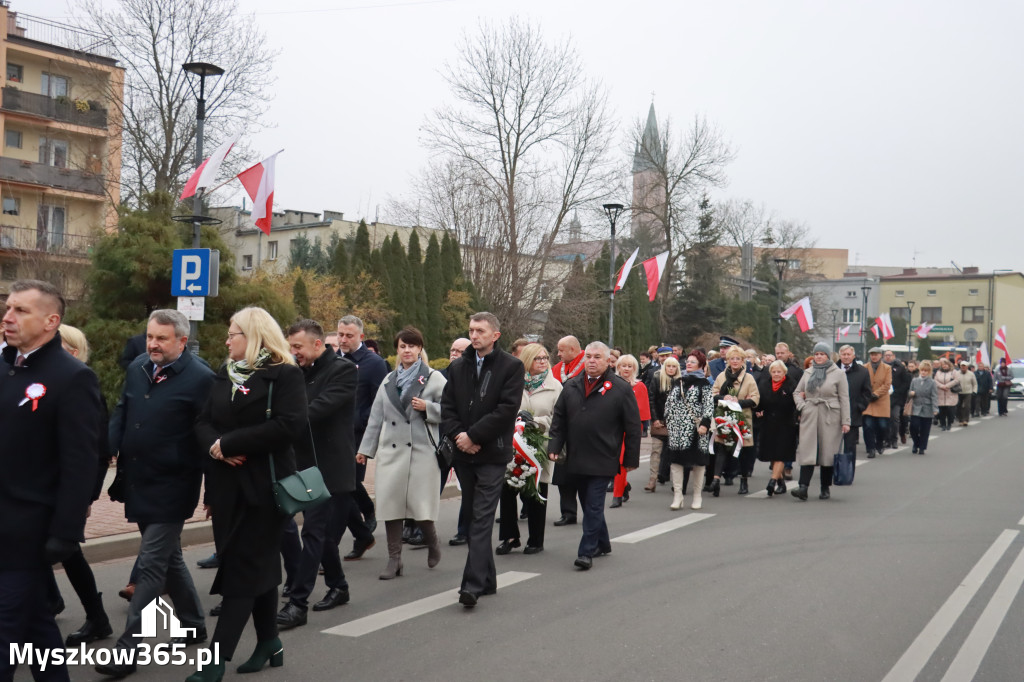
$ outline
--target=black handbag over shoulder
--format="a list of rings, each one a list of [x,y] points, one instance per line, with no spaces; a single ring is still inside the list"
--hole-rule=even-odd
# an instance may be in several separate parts
[[[440,442],[436,442],[431,432],[424,412],[424,426],[431,444],[434,448],[438,466],[442,473],[447,472],[452,466],[454,459],[455,445],[451,438],[445,434],[440,436]],[[431,371],[428,375],[427,382],[429,382]]]

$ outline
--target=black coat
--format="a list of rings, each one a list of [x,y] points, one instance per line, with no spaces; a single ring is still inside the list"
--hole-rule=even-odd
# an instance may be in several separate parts
[[[0,544],[0,570],[35,568],[46,566],[44,548],[49,537],[72,541],[83,541],[86,515],[95,481],[100,436],[101,402],[97,377],[87,366],[63,350],[59,334],[27,357],[24,366],[13,367],[18,350],[11,346],[4,348],[0,365],[0,434],[4,442],[0,450]],[[26,399],[26,390],[35,383],[45,388],[45,395],[34,401]]]
[[[481,446],[481,450],[472,456],[456,448],[455,460],[471,463],[505,464],[512,459],[512,437],[524,390],[524,367],[518,359],[496,347],[484,359],[478,379],[476,369],[476,354],[470,346],[463,356],[452,362],[448,369],[448,380],[441,397],[442,422],[441,433],[448,435],[454,440],[459,433],[466,432],[472,442]]]
[[[359,373],[355,363],[326,350],[309,368],[303,368],[308,406],[309,429],[304,432],[296,447],[296,463],[299,470],[318,465],[328,489],[332,494],[354,491],[356,481],[354,427],[356,416],[356,397]]]
[[[342,356],[355,364],[358,371],[358,380],[356,398],[356,408],[357,412],[354,427],[354,442],[357,446],[362,440],[369,418],[372,405],[378,389],[390,370],[386,361],[363,344],[355,352]]]
[[[205,454],[218,438],[225,457],[246,455],[246,463],[236,467],[207,457],[207,499],[212,508],[214,537],[220,565],[211,590],[215,595],[255,597],[281,583],[280,547],[286,520],[275,507],[271,483],[270,460],[272,456],[278,480],[295,472],[293,447],[308,427],[304,377],[296,365],[280,364],[259,369],[245,382],[246,393],[239,389],[232,400],[231,383],[225,366],[216,375],[207,401],[198,419],[196,429],[200,446]],[[270,382],[274,382],[270,420],[266,414]]]
[[[855,360],[846,372],[849,390],[851,425],[851,429],[862,426],[862,414],[871,401],[872,392],[870,375],[867,369]],[[842,370],[842,363],[837,364]]]
[[[153,376],[154,365],[147,355],[138,356],[128,367],[119,401],[110,419],[109,438],[111,454],[118,454],[118,468],[123,477],[123,491],[126,519],[140,524],[180,522],[192,517],[197,506],[207,451],[200,449],[195,432],[195,422],[207,399],[214,376],[214,372],[187,350],[154,381]]]
[[[902,408],[908,398],[912,377],[909,371],[903,363],[896,359],[892,365],[892,384],[893,392],[891,395],[891,405],[898,405]]]
[[[146,342],[147,334],[144,332],[128,338],[119,361],[121,368],[126,371],[133,361],[141,355],[146,353]]]
[[[755,433],[759,434],[758,460],[766,462],[779,461],[794,461],[796,452],[798,429],[796,421],[796,410],[793,395],[798,383],[788,375],[778,393],[774,391],[771,374],[765,371],[758,383],[760,398],[757,409],[764,414],[758,421]]]
[[[569,475],[603,476],[612,477],[619,473],[621,453],[623,467],[638,467],[642,427],[635,395],[631,385],[609,369],[599,378],[597,387],[587,397],[584,383],[586,376],[585,371],[566,382],[555,406],[550,433],[551,438],[547,446],[549,452],[558,453],[565,449],[565,473]]]
[[[987,370],[976,370],[975,374],[978,382],[978,394],[981,395],[991,393],[993,386],[993,376],[991,372]]]

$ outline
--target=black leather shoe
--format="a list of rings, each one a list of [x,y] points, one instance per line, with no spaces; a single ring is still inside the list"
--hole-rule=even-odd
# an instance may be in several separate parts
[[[781,479],[776,482],[775,494],[779,495],[783,494],[788,490],[784,479]]]
[[[724,478],[724,485],[727,486],[732,486],[733,484],[734,477],[726,476]]]
[[[426,540],[421,529],[418,527],[411,532],[408,543],[413,549],[426,547]]]
[[[742,477],[738,492],[739,495],[745,495],[749,494],[748,481],[747,477]]]
[[[349,561],[358,560],[362,558],[366,551],[375,546],[375,539],[371,538],[367,541],[362,541],[357,539],[354,543],[352,551],[345,555],[343,559],[345,561]]]
[[[537,554],[543,551],[543,546],[531,546],[527,545],[522,553],[525,555],[530,555]]]
[[[918,454],[918,450],[917,446],[913,446],[912,450],[912,454]]]
[[[520,520],[527,520],[528,518],[528,510],[524,504],[524,507],[519,516]]]
[[[281,594],[281,598],[285,600],[289,599],[291,595],[292,589],[291,585],[284,585]]]
[[[613,497],[612,501],[609,508],[618,508],[622,506],[623,502],[623,497]]]
[[[277,614],[276,621],[279,630],[286,630],[307,624],[307,610],[290,602]]]
[[[720,497],[720,490],[721,484],[720,479],[714,479],[714,480],[711,486],[711,491],[714,497]]]
[[[339,588],[331,588],[322,600],[313,605],[312,609],[317,612],[331,609],[339,605],[348,603],[350,599],[350,595],[347,589]]]
[[[789,481],[793,480],[792,469],[784,469],[783,480],[788,481]]]
[[[560,526],[573,525],[577,523],[577,518],[574,516],[562,515],[561,518],[553,523],[554,526]]]
[[[208,614],[212,617],[219,617],[221,614],[223,603],[224,602],[220,602],[212,608]]]
[[[591,557],[585,556],[578,556],[576,560],[574,561],[574,565],[582,570],[589,570],[592,566],[593,562]]]
[[[612,481],[608,483],[606,490],[606,492],[613,492],[614,488],[614,482]]]
[[[607,549],[603,549],[599,547],[597,551],[593,556],[593,558],[597,558],[601,557],[606,556],[612,553],[612,549],[610,545]]]
[[[822,487],[819,497],[820,500],[826,500],[830,499],[830,489],[827,487]]]
[[[512,550],[521,546],[521,541],[518,539],[507,539],[502,541],[495,550],[495,555],[508,555]]]
[[[702,492],[707,493],[708,493],[712,492],[713,486],[714,485],[710,482],[706,481],[703,486],[702,488]]]
[[[207,632],[205,627],[196,627],[194,634],[172,638],[171,641],[174,644],[188,646],[201,643],[207,641]]]
[[[802,501],[806,501],[808,498],[808,486],[804,485],[799,485],[798,488],[791,491],[792,496],[796,497]]]
[[[770,479],[768,483],[766,488],[768,497],[772,497],[775,493],[776,487],[776,479]]]
[[[69,634],[66,639],[66,647],[76,647],[80,644],[90,643],[107,638],[113,634],[113,630],[108,620],[98,621],[88,620],[77,630]]]
[[[478,599],[476,595],[471,592],[462,589],[459,593],[459,603],[468,608],[472,608],[476,606]]]
[[[206,558],[197,561],[197,566],[203,569],[218,568],[220,564],[220,560],[216,553],[213,553],[212,555]]]
[[[448,543],[451,546],[455,546],[464,545],[468,543],[468,539],[465,535],[461,534],[457,534],[451,538]]]
[[[867,455],[867,459],[872,459],[876,457],[876,454],[874,450],[868,450]]]
[[[122,664],[110,663],[105,665],[97,665],[93,668],[100,674],[116,678],[122,678],[127,676],[136,672],[136,664]]]

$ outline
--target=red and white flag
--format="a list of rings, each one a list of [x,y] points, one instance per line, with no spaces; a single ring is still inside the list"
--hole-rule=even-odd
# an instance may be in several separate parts
[[[976,354],[976,364],[980,365],[991,366],[991,363],[986,343],[982,341],[981,345]]]
[[[993,344],[993,349],[1001,349],[1008,358],[1009,354],[1006,341],[1006,327],[1002,325],[994,337]]]
[[[882,333],[879,328],[877,321],[870,329],[875,336],[877,340],[882,338]]]
[[[809,297],[804,297],[788,308],[780,313],[780,317],[787,320],[795,315],[802,332],[807,332],[814,327],[813,316]]]
[[[240,136],[236,135],[219,146],[210,157],[204,160],[185,184],[179,200],[183,200],[194,195],[200,189],[205,189],[213,184],[224,160]]]
[[[837,330],[837,335],[836,342],[838,342],[841,337],[847,336],[852,325],[848,325]]]
[[[253,202],[252,217],[256,226],[269,236],[271,231],[274,191],[274,163],[279,151],[256,165],[244,171],[237,176]]]
[[[882,313],[876,320],[876,324],[880,330],[882,335],[880,338],[887,340],[895,336],[893,325],[889,313]]]
[[[632,254],[624,263],[618,273],[614,287],[614,293],[621,289],[622,289],[632,268],[634,262],[639,252],[639,247]]]
[[[927,338],[933,328],[934,328],[935,324],[923,323],[915,330],[915,334],[922,339]]]
[[[647,276],[649,301],[654,301],[659,287],[661,277],[665,270],[669,253],[667,251],[643,262],[642,265]]]

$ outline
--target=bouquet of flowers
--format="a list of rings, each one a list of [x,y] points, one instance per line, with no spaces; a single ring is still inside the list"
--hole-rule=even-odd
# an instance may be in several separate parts
[[[512,488],[545,503],[546,499],[539,492],[538,485],[541,472],[548,462],[545,446],[548,439],[538,425],[531,420],[525,421],[520,417],[517,421],[513,438],[514,458],[508,463],[504,481]]]
[[[716,404],[713,421],[713,430],[723,444],[734,448],[733,456],[738,457],[744,438],[751,434],[750,427],[745,420],[742,409],[735,400],[721,400]]]

